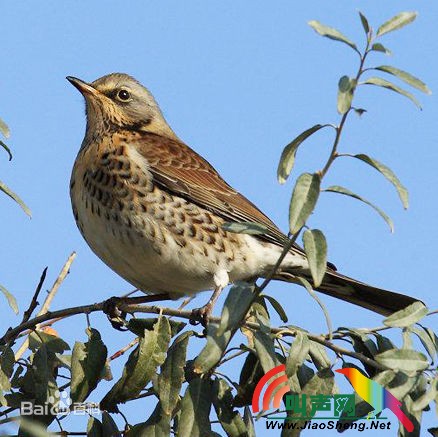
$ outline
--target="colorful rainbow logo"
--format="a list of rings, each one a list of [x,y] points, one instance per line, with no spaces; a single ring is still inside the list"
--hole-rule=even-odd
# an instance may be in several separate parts
[[[273,397],[273,408],[278,409],[280,406],[283,396],[290,391],[290,387],[288,384],[288,379],[285,372],[285,365],[280,365],[275,367],[266,373],[259,381],[255,389],[252,399],[252,409],[253,413],[257,413],[262,410],[266,411],[270,409],[270,402]],[[273,378],[280,374],[281,374],[268,385],[263,397],[262,408],[260,409],[259,403],[262,390],[271,378]],[[274,395],[272,393],[278,388]],[[280,387],[283,383],[284,385]]]

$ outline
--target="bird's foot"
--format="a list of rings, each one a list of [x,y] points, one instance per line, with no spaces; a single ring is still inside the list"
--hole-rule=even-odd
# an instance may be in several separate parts
[[[195,325],[199,323],[206,329],[210,318],[212,313],[213,307],[214,306],[212,302],[208,302],[207,304],[200,308],[193,309],[192,312],[190,320],[189,320],[191,324]]]
[[[127,324],[126,317],[126,312],[120,310],[118,307],[119,304],[125,301],[125,299],[118,297],[111,297],[104,302],[103,311],[107,316],[108,319],[113,327],[114,328],[120,331],[127,331],[126,324]]]

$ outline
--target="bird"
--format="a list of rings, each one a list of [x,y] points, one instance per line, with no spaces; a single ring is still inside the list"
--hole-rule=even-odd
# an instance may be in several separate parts
[[[210,163],[182,141],[171,128],[150,91],[134,78],[124,73],[111,73],[90,83],[68,75],[67,80],[78,89],[85,99],[86,119],[85,135],[73,166],[70,183],[70,194],[73,213],[80,232],[94,253],[113,270],[138,289],[148,294],[164,295],[172,299],[193,296],[201,291],[214,290],[208,303],[202,307],[201,315],[208,317],[221,291],[229,284],[239,281],[250,281],[270,275],[283,250],[286,236],[258,207],[226,182]],[[322,283],[315,290],[384,315],[389,315],[415,302],[412,297],[374,287],[339,273],[333,264],[329,263]],[[297,277],[302,276],[312,281],[308,261],[304,250],[295,243],[284,258],[274,275],[274,279],[299,284]],[[230,232],[223,226],[227,223],[249,223],[260,224],[265,231],[257,235]]]
[[[414,428],[414,425],[401,409],[401,402],[385,388],[377,382],[370,379],[364,375],[356,368],[342,368],[335,371],[345,375],[358,395],[366,402],[374,408],[374,414],[377,415],[386,408],[388,408],[392,411],[407,430],[408,432],[412,432]]]

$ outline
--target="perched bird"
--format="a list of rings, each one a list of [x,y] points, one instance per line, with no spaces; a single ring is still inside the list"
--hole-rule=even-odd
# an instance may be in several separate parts
[[[372,380],[363,375],[360,371],[354,368],[345,368],[336,370],[336,372],[344,374],[350,382],[357,394],[366,402],[374,408],[374,414],[376,415],[388,407],[392,411],[407,430],[408,432],[412,432],[414,428],[413,424],[400,408],[402,403],[386,389],[375,381]]]
[[[116,73],[107,75],[91,83],[72,77],[66,77],[85,97],[87,119],[86,132],[72,171],[70,189],[73,213],[81,233],[91,248],[107,265],[137,288],[148,293],[166,293],[172,298],[191,295],[204,290],[214,290],[214,294],[204,308],[207,315],[221,290],[231,282],[263,277],[272,270],[283,249],[285,236],[273,222],[252,203],[224,181],[218,172],[204,159],[179,139],[167,123],[159,107],[150,92],[135,79],[125,74]],[[329,264],[322,285],[316,290],[385,315],[404,308],[416,300],[410,297],[370,286],[338,273],[333,265]],[[296,244],[284,259],[275,275],[275,279],[297,283],[296,275],[303,275],[311,280],[308,263],[304,251]],[[223,229],[224,222],[254,222],[262,225],[268,230],[261,235],[231,233]]]

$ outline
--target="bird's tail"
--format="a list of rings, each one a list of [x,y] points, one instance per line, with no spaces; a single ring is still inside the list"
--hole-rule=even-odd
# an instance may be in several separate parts
[[[368,309],[386,316],[405,308],[418,300],[409,296],[377,288],[343,275],[329,268],[328,268],[322,284],[316,290],[325,294]],[[287,271],[282,271],[274,278],[289,282],[299,283],[294,273]]]

